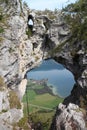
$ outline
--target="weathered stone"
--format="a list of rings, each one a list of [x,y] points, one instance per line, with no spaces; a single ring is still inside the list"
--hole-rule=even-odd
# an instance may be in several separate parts
[[[70,96],[65,99],[64,102],[65,105],[59,105],[59,107],[57,111],[55,125],[56,127],[51,130],[59,130],[63,129],[68,130],[73,130],[86,129],[85,123],[85,119],[83,118],[83,114],[80,110],[79,112],[75,111],[75,109],[79,109],[79,107],[82,107],[85,111],[87,108],[87,106],[81,104],[83,100],[87,103],[87,52],[87,48],[86,44],[82,43],[76,43],[78,42],[72,43],[72,44],[68,42],[65,44],[64,43],[66,40],[70,35],[70,31],[65,23],[63,18],[62,17],[62,12],[60,11],[54,12],[47,12],[47,14],[43,14],[43,11],[39,12],[40,11],[30,11],[27,6],[22,6],[20,2],[20,0],[8,0],[9,4],[7,5],[3,2],[2,4],[0,0],[0,5],[2,9],[2,14],[8,16],[3,23],[0,20],[0,25],[4,27],[4,32],[1,34],[0,39],[0,74],[4,79],[8,87],[15,90],[19,92],[19,97],[22,97],[25,91],[26,85],[25,77],[27,72],[28,71],[37,66],[41,63],[43,59],[53,58],[53,59],[62,64],[69,70],[73,73],[76,82]],[[13,109],[15,110],[10,110],[8,100],[9,99],[5,100],[6,104],[2,103],[3,98],[7,98],[5,92],[1,92],[0,106],[0,111],[1,111],[6,108],[7,110],[9,107],[9,110],[1,115],[0,118],[1,122],[4,117],[6,122],[12,123],[19,120],[22,116],[21,110]],[[28,24],[28,20],[29,12],[32,12],[30,13],[34,18],[34,24],[33,31],[29,32]],[[55,17],[52,20],[50,17],[50,13]],[[70,104],[68,103],[73,103],[77,105]],[[72,129],[73,124],[75,128]],[[6,128],[3,128],[7,130],[5,125]],[[0,126],[3,127],[5,126]]]
[[[13,124],[19,121],[23,116],[23,111],[19,109],[17,109],[13,108],[15,109],[10,109],[10,110],[6,112],[1,114],[0,117],[1,123],[4,119],[4,122],[7,122],[9,124]]]
[[[5,91],[0,92],[0,112],[7,111],[8,111],[9,107],[10,108],[9,104],[8,95],[8,91],[4,90]]]
[[[56,115],[56,119],[55,120],[56,124],[56,128],[51,128],[54,130],[63,130],[61,129],[68,130],[76,130],[74,129],[78,130],[82,129],[80,130],[86,130],[86,125],[84,120],[84,116],[81,109],[77,105],[73,104],[70,103],[66,108],[65,105],[61,104],[59,104],[58,110],[57,114],[58,112],[60,113]]]

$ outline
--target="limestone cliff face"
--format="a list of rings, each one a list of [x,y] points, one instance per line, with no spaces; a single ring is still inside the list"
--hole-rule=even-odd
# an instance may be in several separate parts
[[[68,121],[71,120],[72,124],[76,124],[78,121],[78,126],[76,130],[83,129],[85,130],[86,128],[86,122],[85,122],[87,117],[86,113],[87,105],[87,45],[83,43],[71,42],[73,43],[67,42],[65,42],[71,34],[67,24],[66,26],[64,19],[63,19],[61,11],[54,12],[50,11],[44,11],[44,12],[32,10],[32,12],[26,5],[22,5],[21,1],[19,0],[13,0],[15,1],[8,0],[8,2],[4,1],[4,2],[0,1],[0,10],[1,8],[0,16],[3,16],[0,20],[0,30],[2,30],[0,34],[0,76],[5,79],[4,80],[8,88],[10,88],[17,92],[20,99],[21,99],[25,92],[27,82],[25,78],[26,76],[26,72],[35,67],[39,65],[43,59],[53,58],[54,59],[58,62],[62,63],[63,65],[73,73],[76,83],[71,93],[71,95],[64,100],[64,104],[63,108],[61,107],[58,108],[53,121],[51,129],[54,130],[60,130],[64,129],[67,130],[75,130],[72,126],[68,129]],[[28,27],[29,14],[32,18],[34,22],[33,31],[31,32]],[[76,118],[74,118],[72,113],[73,113],[79,109],[80,112],[81,110],[81,117],[78,113]],[[9,110],[11,115],[10,107],[8,104],[9,101],[7,100],[6,110]],[[64,114],[70,116],[69,120],[67,119],[67,121],[63,116]],[[76,120],[77,117],[80,116],[82,121]],[[6,89],[6,95],[9,91],[11,90]],[[74,103],[71,106],[70,103]],[[63,111],[69,111],[67,112],[63,113],[65,112]],[[22,117],[22,113],[21,115],[20,119]],[[70,110],[73,109],[73,112]],[[7,126],[5,129],[7,130]],[[82,111],[84,110],[85,112]],[[63,124],[62,126],[60,125]]]

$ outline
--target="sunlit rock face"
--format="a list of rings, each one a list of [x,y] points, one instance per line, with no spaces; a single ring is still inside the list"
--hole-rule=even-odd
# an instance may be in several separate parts
[[[85,118],[86,114],[85,112],[83,115],[83,109],[79,108],[78,105],[77,105],[70,103],[69,102],[68,106],[64,105],[60,103],[57,109],[56,114],[56,119],[54,119],[54,124],[51,125],[51,129],[49,130],[81,130],[79,129],[83,130],[87,130],[85,122],[84,118],[85,120],[86,116]]]
[[[59,130],[63,128],[57,126],[61,126],[61,121],[63,124],[66,119],[66,124],[68,123],[68,120],[59,115],[66,114],[70,116],[71,111],[66,113],[63,112],[69,109],[74,109],[72,104],[70,108],[69,106],[69,102],[77,105],[86,111],[87,107],[87,48],[86,44],[79,42],[80,43],[75,42],[71,44],[70,42],[64,43],[71,34],[69,28],[68,30],[68,25],[66,25],[64,19],[63,19],[61,11],[51,12],[53,11],[39,11],[31,10],[20,2],[20,0],[13,0],[15,1],[8,0],[8,3],[2,2],[0,0],[0,8],[2,8],[2,15],[4,15],[3,20],[0,21],[0,25],[3,26],[4,31],[0,34],[0,76],[3,77],[8,88],[10,88],[14,90],[18,93],[20,99],[21,99],[25,91],[26,87],[26,79],[25,81],[26,73],[27,71],[39,65],[43,59],[53,58],[53,59],[62,64],[73,73],[76,82],[70,96],[65,99],[64,102],[65,107],[62,111],[60,106],[57,111],[55,117],[52,124],[56,124],[56,126],[53,130]],[[78,120],[75,119],[79,116],[80,116],[78,112],[77,117],[73,117],[73,122],[76,120],[75,124],[79,121],[77,129],[77,130],[81,128],[81,129],[86,128],[85,122],[84,123],[83,119],[85,120],[84,115],[86,118],[87,115],[82,112],[81,113],[81,118],[83,122],[79,122],[80,117]],[[31,14],[34,22],[32,32],[28,27],[28,16]],[[68,125],[64,125],[64,129],[67,130],[69,129],[66,128]],[[73,130],[75,129],[71,128],[71,126],[69,130]],[[9,107],[8,103],[6,107]],[[61,110],[61,114],[60,112],[59,114],[59,110]],[[84,124],[83,126],[80,124]],[[83,113],[83,117],[82,116]]]

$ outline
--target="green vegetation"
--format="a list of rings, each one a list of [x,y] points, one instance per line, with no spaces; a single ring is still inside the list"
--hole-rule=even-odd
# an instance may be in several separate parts
[[[0,33],[3,33],[4,31],[3,27],[0,27]]]
[[[9,53],[13,53],[15,51],[11,46],[9,49]]]
[[[25,130],[29,130],[28,123],[27,125],[28,119],[25,117],[23,118],[19,121],[17,125]]]
[[[32,104],[43,107],[51,108],[54,109],[59,103],[63,101],[63,99],[58,97],[59,96],[54,96],[48,93],[37,95],[34,90],[29,90],[27,91],[28,95],[29,104]],[[26,102],[26,94],[23,99],[23,102]],[[29,106],[32,107],[31,105]]]
[[[28,125],[28,121],[27,117],[23,117],[19,122],[13,125],[13,130],[17,130],[19,126],[19,129],[30,130],[31,130]]]
[[[21,109],[21,104],[19,99],[16,93],[17,92],[15,92],[11,90],[9,93],[9,101],[11,110],[13,108]]]
[[[35,124],[39,122],[41,122],[43,127],[43,130],[49,130],[50,127],[52,122],[52,119],[55,113],[52,111],[46,111],[48,112],[44,111],[38,111],[40,112],[32,113],[30,116],[30,117]]]
[[[4,3],[8,4],[9,0],[0,0],[0,2],[6,2]]]
[[[4,38],[2,37],[0,37],[0,41],[1,42],[4,40]],[[1,47],[1,43],[0,44]]]
[[[1,114],[7,112],[9,110],[3,109],[0,113]]]
[[[9,1],[10,0],[4,0],[7,5]]]
[[[32,31],[29,27],[27,31],[26,32],[26,36],[27,34],[29,39],[32,35]]]
[[[27,1],[26,3],[24,0],[23,4],[27,7],[28,7]]]
[[[27,92],[29,96],[28,95],[28,100],[32,100],[31,101],[35,99],[36,93],[32,90],[27,90]],[[23,98],[23,102],[26,102],[26,93],[25,96]]]
[[[9,26],[7,21],[10,16],[10,14],[7,14],[7,12],[5,11],[5,6],[7,6],[7,4],[8,4],[8,6],[10,6],[10,4],[8,4],[9,3],[9,0],[0,0],[0,4],[1,6],[0,6],[0,33],[3,33],[5,29],[8,28]],[[2,3],[6,3],[6,5],[4,4],[4,6],[2,6]],[[7,8],[7,7],[6,7]],[[10,8],[10,7],[9,8]]]
[[[74,49],[71,50],[71,53],[72,57],[75,57],[78,51],[82,48],[81,44],[83,44],[85,49],[86,54],[87,52],[87,45],[86,47],[87,41],[87,0],[77,0],[77,2],[73,4],[70,4],[62,10],[63,14],[64,21],[65,21],[69,28],[71,33],[70,34],[67,40],[59,45],[57,46],[59,47],[57,47],[50,52],[49,52],[52,56],[56,53],[61,51],[66,44],[66,43],[70,43],[66,45],[70,45],[68,46],[72,48],[72,45],[74,45]]]
[[[4,80],[0,75],[0,86],[4,86]]]
[[[81,108],[85,108],[86,110],[87,106],[87,95],[84,99],[81,95],[80,98],[80,106]]]
[[[78,40],[76,41],[79,42],[85,41],[82,43],[87,43],[87,0],[78,0],[75,4],[71,4],[67,6],[67,7],[63,9],[64,14],[65,12],[64,17],[70,28],[72,34],[70,38],[71,42],[72,41]]]
[[[27,93],[24,95],[23,102],[26,103],[26,96],[27,96],[29,103],[30,104],[31,104],[35,105],[49,108],[53,109],[61,102],[63,102],[63,98],[61,98],[53,94],[52,94],[51,90],[52,91],[47,85],[46,82],[47,81],[42,81],[39,85],[39,83],[32,82],[34,81],[29,81],[27,87]],[[47,91],[42,91],[44,90],[47,89],[45,90]],[[37,92],[38,89],[39,92]],[[45,88],[47,87],[48,89]]]
[[[6,14],[2,13],[5,11],[4,10],[1,6],[0,9],[0,34],[1,34],[6,30],[4,29],[8,27],[7,21],[8,17],[9,16],[5,13]],[[3,41],[3,37],[0,37],[0,41]]]
[[[19,0],[20,4],[20,10],[21,8],[20,16],[24,17],[23,16],[23,11],[22,4],[22,0]]]
[[[35,58],[36,63],[40,58],[40,57],[36,55]]]
[[[3,113],[7,112],[7,110],[3,109],[2,112]]]
[[[36,19],[37,23],[40,24],[41,24],[41,20]]]
[[[30,89],[40,89],[45,88],[43,87],[45,86],[34,83],[33,82],[29,80],[27,84],[27,88]]]
[[[0,91],[3,91],[5,89],[6,85],[4,81],[3,77],[0,76]]]
[[[3,18],[3,15],[1,13],[0,16],[0,22]]]
[[[57,47],[50,51],[49,50],[49,54],[53,56],[54,54],[61,51],[62,48],[63,50],[63,48],[66,43],[67,42],[62,42],[64,43],[60,43]]]
[[[48,9],[43,10],[45,11],[38,11],[35,13],[39,16],[40,15],[47,15],[48,18],[52,20],[54,20],[56,17],[57,9],[55,9],[55,12]],[[41,22],[37,20],[38,24],[41,23]]]
[[[48,18],[53,20],[54,18],[55,20],[56,16],[53,11],[47,9],[46,8],[43,12],[44,15],[48,15]]]
[[[53,116],[54,116],[57,105],[61,102],[63,102],[63,98],[61,98],[52,94],[50,91],[50,90],[51,89],[46,89],[49,90],[49,91],[46,92],[46,91],[45,92],[41,90],[45,90],[47,86],[48,87],[46,83],[48,83],[44,80],[40,82],[37,82],[29,80],[28,82],[27,89],[26,93],[23,98],[24,108],[24,114],[26,118],[28,115],[27,106],[28,105],[29,111],[29,119],[35,124],[37,124],[39,122],[41,123],[44,129],[44,130],[48,130],[50,127],[52,120]],[[29,104],[27,104],[26,97],[28,101],[28,103]],[[38,91],[40,92],[38,93],[36,92]],[[42,92],[44,93],[39,93]]]

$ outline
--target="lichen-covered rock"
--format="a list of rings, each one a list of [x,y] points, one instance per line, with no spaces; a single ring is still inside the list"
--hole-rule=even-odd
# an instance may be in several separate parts
[[[0,112],[2,112],[6,111],[10,108],[9,104],[8,95],[9,95],[8,91],[4,90],[5,91],[1,91],[0,94]]]
[[[12,126],[13,124],[18,122],[23,116],[23,112],[20,101],[19,100],[17,95],[15,94],[17,93],[8,89],[6,89],[0,92],[0,130],[4,130],[2,129],[7,130],[11,130],[14,128]]]
[[[13,130],[13,127],[11,125],[1,122],[0,123],[0,130]]]
[[[71,103],[70,102],[68,106],[62,104],[62,103],[60,104],[59,105],[59,106],[57,110],[57,112],[55,118],[55,126],[53,123],[51,127],[52,127],[51,130],[63,130],[61,129],[68,130],[87,130],[85,121],[84,120],[84,119],[86,115],[86,111],[82,110],[84,109],[79,108],[79,106]]]
[[[6,112],[1,114],[0,116],[0,120],[2,121],[5,120],[3,121],[9,124],[13,124],[19,121],[23,116],[23,111],[20,109],[19,109],[13,108],[15,109],[10,109],[10,110]],[[20,116],[19,117],[19,115],[20,115]]]
[[[82,42],[77,42],[75,41],[71,43],[69,41],[65,42],[69,37],[71,33],[62,16],[62,12],[60,11],[53,12],[51,11],[32,11],[28,9],[29,8],[24,5],[22,7],[22,4],[20,0],[12,0],[4,1],[0,0],[0,15],[2,16],[0,20],[0,31],[1,29],[0,36],[0,76],[3,77],[7,87],[17,92],[19,97],[22,98],[26,88],[26,79],[25,81],[27,71],[39,65],[43,59],[53,58],[53,59],[62,64],[73,73],[76,82],[70,96],[66,98],[63,103],[67,106],[63,110],[60,114],[56,115],[57,117],[55,122],[57,127],[51,130],[56,130],[61,126],[63,130],[63,125],[64,125],[64,127],[69,127],[65,129],[68,130],[72,130],[72,128],[69,124],[68,120],[65,119],[65,118],[68,113],[69,118],[68,119],[72,120],[74,119],[75,122],[70,121],[71,125],[77,126],[77,130],[82,129],[86,129],[85,123],[86,119],[82,117],[84,116],[82,112],[74,112],[76,111],[72,109],[77,105],[83,109],[87,111],[87,45]],[[1,120],[5,117],[5,113],[6,115],[5,121],[10,122],[12,123],[18,116],[18,118],[17,122],[22,116],[21,110],[17,110],[17,103],[15,107],[15,99],[13,105],[12,102],[12,95],[17,96],[13,93],[15,92],[10,92],[10,97],[8,98],[7,89],[7,91],[5,91],[1,92],[0,107],[0,112],[4,109],[9,110],[6,112],[1,114],[0,120],[1,118]],[[34,22],[33,30],[31,31],[28,27],[28,15],[32,15]],[[12,117],[13,111],[19,114]],[[75,105],[69,105],[69,103],[77,104],[74,106]],[[63,119],[62,112],[66,116],[64,116],[64,121]],[[73,116],[73,119],[71,117],[74,113],[77,116]],[[4,104],[4,98],[7,98]],[[62,109],[63,108],[59,108],[57,112]],[[9,114],[10,118],[7,118]],[[8,100],[9,98],[9,103],[8,104]],[[66,124],[61,124],[62,123],[60,122],[64,123]],[[0,87],[2,86],[0,83]],[[10,110],[10,108],[12,109],[14,110]],[[69,113],[68,111],[69,108]],[[0,126],[3,127],[5,126]]]

